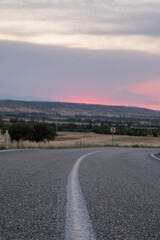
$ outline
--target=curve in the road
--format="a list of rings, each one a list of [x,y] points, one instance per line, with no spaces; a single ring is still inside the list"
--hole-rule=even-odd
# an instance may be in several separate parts
[[[95,235],[92,226],[91,222],[86,205],[82,192],[79,181],[78,172],[81,161],[88,156],[94,154],[101,152],[99,151],[95,151],[97,152],[92,152],[87,154],[80,157],[73,166],[68,179],[67,191],[67,195],[66,216],[66,223],[65,236],[65,240],[96,240]]]
[[[156,156],[156,155],[152,153],[151,156],[152,157],[155,159],[160,161],[160,158]]]

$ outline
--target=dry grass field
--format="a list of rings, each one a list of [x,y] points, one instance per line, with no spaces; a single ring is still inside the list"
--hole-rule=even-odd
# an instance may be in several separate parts
[[[113,136],[109,135],[90,133],[89,133],[67,132],[59,132],[57,137],[56,137],[54,141],[48,141],[36,143],[37,142],[21,141],[18,145],[17,142],[11,142],[9,139],[9,148],[65,148],[86,147],[98,147],[111,146],[112,144],[112,137]],[[158,137],[143,137],[129,136],[115,135],[115,137],[114,146],[125,147],[160,147],[160,138]],[[5,148],[5,138],[6,137],[1,134],[0,135],[0,147],[1,149]]]

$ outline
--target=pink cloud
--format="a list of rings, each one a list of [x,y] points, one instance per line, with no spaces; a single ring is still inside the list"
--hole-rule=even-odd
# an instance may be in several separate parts
[[[137,105],[137,107],[140,107],[149,109],[156,110],[160,111],[160,105]]]
[[[126,99],[131,99],[132,96],[132,102],[134,102],[134,106],[142,107],[151,109],[156,110],[160,110],[160,78],[156,78],[158,79],[143,82],[139,83],[131,84],[127,86],[121,87],[116,89],[118,93],[119,92],[121,92],[124,96],[125,94]]]
[[[155,97],[149,99],[152,101],[160,102],[160,98],[153,98]]]
[[[127,91],[128,90],[133,93],[139,94],[152,97],[153,100],[154,98],[154,101],[160,100],[160,79],[156,79],[158,80],[151,80],[149,81],[136,84],[129,87],[127,87]]]

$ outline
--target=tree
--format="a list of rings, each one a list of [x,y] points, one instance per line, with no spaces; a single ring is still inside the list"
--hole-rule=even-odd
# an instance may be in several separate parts
[[[88,129],[92,129],[92,120],[91,119],[89,120]]]
[[[14,123],[8,128],[11,141],[13,141],[14,140],[18,142],[21,140],[26,140],[40,142],[38,141],[49,140],[47,141],[55,139],[56,133],[55,129],[51,126],[47,124],[35,123],[24,123],[16,122],[18,123]]]
[[[9,125],[9,134],[12,142],[14,140],[18,142],[21,140],[31,140],[33,138],[33,134],[34,130],[32,125],[31,124],[16,122],[17,123],[13,123],[10,127]]]
[[[53,127],[48,125],[49,124],[43,124],[38,123],[34,124],[33,140],[34,141],[38,142],[41,141],[46,140],[50,141],[48,140],[52,140],[54,139],[56,135],[56,131],[55,130]]]
[[[158,137],[158,134],[156,129],[154,129],[153,132],[153,137]]]

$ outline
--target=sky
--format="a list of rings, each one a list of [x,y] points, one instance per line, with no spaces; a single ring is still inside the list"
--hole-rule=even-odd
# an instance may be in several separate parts
[[[19,97],[33,96],[38,98],[51,99],[55,101],[60,101],[114,105],[137,106],[160,110],[160,17],[160,0],[93,0],[89,1],[85,0],[0,0],[0,96],[10,94]]]

